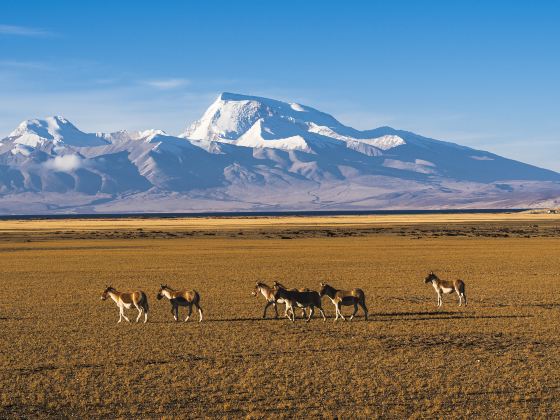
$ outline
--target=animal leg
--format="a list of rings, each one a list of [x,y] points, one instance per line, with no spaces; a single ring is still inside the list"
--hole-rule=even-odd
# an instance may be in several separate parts
[[[294,302],[290,302],[289,305],[289,309],[291,313],[291,318],[289,319],[293,322],[295,322],[295,317]]]
[[[121,307],[121,314],[124,319],[128,322],[130,322],[130,320],[124,313],[124,309],[125,308]]]
[[[122,321],[122,309],[119,309],[119,320],[116,322],[119,323]]]
[[[362,302],[360,305],[362,308],[364,312],[366,322],[368,319],[368,310],[365,304],[365,303]]]
[[[293,306],[289,306],[286,302],[285,311],[285,316],[291,320],[291,315],[294,311]]]
[[[141,316],[143,312],[143,309],[140,307],[136,307],[138,311],[138,315],[136,319],[136,323],[138,323]]]
[[[267,301],[267,302],[264,308],[264,312],[262,317],[263,319],[266,318],[266,313],[268,308],[272,303],[273,305],[273,302]],[[275,308],[276,310],[276,307]]]
[[[314,313],[314,306],[311,306],[310,308],[309,315],[306,320],[308,323],[312,317]]]
[[[318,307],[319,310],[323,318],[323,321],[326,321],[326,317],[324,312],[322,308],[323,307]]]
[[[199,322],[202,322],[203,317],[203,313],[202,309],[198,303],[197,306],[196,304],[199,314]]]
[[[192,313],[192,305],[189,305],[189,311],[187,317],[185,318],[185,322],[187,322],[189,320]]]
[[[343,315],[341,311],[342,304],[340,303],[342,302],[338,302],[337,304],[337,308],[339,315],[342,319],[342,320],[346,320],[346,319]]]
[[[358,305],[356,302],[354,305],[354,311],[349,319],[351,321],[353,319],[356,314],[358,310]]]
[[[457,293],[459,300],[458,306],[461,306],[462,304],[462,296],[460,292],[458,290]]]
[[[307,316],[306,310],[305,308],[301,308],[302,312],[302,318],[306,318]]]
[[[144,310],[144,323],[146,323],[148,318],[148,311],[146,310]]]
[[[273,306],[275,311],[275,318],[276,320],[279,316],[277,305],[277,303],[275,302],[273,302]]]

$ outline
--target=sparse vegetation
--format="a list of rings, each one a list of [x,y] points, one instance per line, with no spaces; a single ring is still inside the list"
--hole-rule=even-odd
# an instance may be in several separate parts
[[[59,416],[209,417],[418,417],[556,417],[560,411],[559,390],[560,268],[560,219],[542,215],[518,215],[515,221],[490,215],[458,221],[446,214],[446,219],[388,220],[353,218],[351,223],[312,219],[207,219],[192,221],[66,221],[0,222],[0,338],[0,417]],[[370,319],[333,323],[334,309],[328,300],[323,304],[329,318],[325,324],[317,315],[311,322],[261,319],[265,299],[250,296],[256,280],[317,289],[322,280],[341,288],[361,287],[366,293]],[[121,289],[142,288],[151,300],[148,324],[116,324],[119,315],[114,303],[99,300],[106,283]],[[160,283],[199,290],[206,317],[203,322],[173,323],[168,302],[154,299]],[[470,306],[458,309],[456,297],[445,297],[443,308],[437,312],[434,289],[422,281],[430,269],[447,278],[461,277],[466,283]],[[337,232],[334,237],[318,232]]]

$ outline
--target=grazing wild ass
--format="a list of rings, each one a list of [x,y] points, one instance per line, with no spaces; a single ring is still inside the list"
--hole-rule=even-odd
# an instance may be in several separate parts
[[[450,294],[456,292],[459,298],[459,305],[460,307],[463,301],[466,307],[467,303],[467,299],[465,289],[465,284],[462,280],[458,279],[453,281],[444,280],[440,279],[437,275],[432,272],[431,271],[425,279],[425,284],[431,283],[435,290],[437,294],[437,307],[441,307],[443,303],[443,294]]]
[[[336,311],[336,315],[334,321],[338,320],[339,316],[344,320],[346,320],[341,311],[341,306],[354,306],[354,311],[349,319],[352,320],[358,311],[358,304],[363,309],[366,321],[368,318],[368,310],[365,303],[365,295],[362,289],[356,288],[349,290],[338,290],[329,285],[324,283],[320,283],[321,288],[319,293],[321,297],[326,296],[331,300],[335,307]]]
[[[144,322],[146,324],[149,310],[148,300],[146,294],[140,290],[132,292],[120,292],[108,285],[101,296],[101,300],[105,300],[110,296],[117,305],[119,309],[119,319],[117,323],[121,322],[123,317],[128,322],[130,322],[129,318],[124,314],[124,308],[128,309],[135,307],[139,312],[135,322],[138,322],[143,312],[144,315]]]
[[[277,289],[277,285],[281,284],[277,282],[274,282],[274,286],[271,287],[264,283],[260,282],[256,282],[255,288],[251,294],[255,296],[263,295],[267,302],[265,305],[264,312],[262,318],[266,318],[267,309],[272,305],[275,311],[275,318],[278,318],[278,313],[277,304],[285,304],[286,302],[282,299],[278,299],[274,296]],[[288,309],[286,305],[285,313],[285,317],[289,317],[288,313]],[[306,311],[302,307],[303,316],[306,317]]]
[[[199,315],[199,322],[201,322],[203,318],[203,312],[200,303],[200,296],[198,292],[193,290],[176,290],[172,289],[166,285],[160,285],[160,289],[156,297],[160,301],[164,296],[171,302],[171,312],[176,322],[179,320],[179,306],[186,306],[190,309],[184,322],[188,321],[192,313],[192,308],[193,304],[197,308]]]
[[[309,291],[289,290],[277,285],[275,288],[275,296],[276,300],[283,299],[286,303],[286,313],[289,319],[293,322],[295,321],[295,312],[294,307],[306,308],[309,307],[310,311],[306,321],[309,322],[314,313],[315,306],[319,309],[324,321],[326,321],[326,317],[322,308],[321,302],[321,298],[318,292],[314,291]]]

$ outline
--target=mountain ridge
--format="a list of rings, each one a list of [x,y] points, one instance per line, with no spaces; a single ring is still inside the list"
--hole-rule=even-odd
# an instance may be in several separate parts
[[[191,124],[177,137],[155,129],[129,132],[125,130],[109,133],[84,133],[63,117],[59,116],[24,121],[0,143],[0,214],[20,213],[25,209],[41,213],[71,212],[230,211],[267,209],[290,210],[416,208],[531,207],[541,202],[553,202],[560,197],[560,174],[455,143],[432,139],[407,131],[385,126],[363,131],[344,125],[331,115],[304,105],[247,95],[224,92],[209,106],[200,119]]]

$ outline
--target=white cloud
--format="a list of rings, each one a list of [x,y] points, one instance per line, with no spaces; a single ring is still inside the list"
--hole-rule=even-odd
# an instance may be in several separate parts
[[[51,169],[59,171],[68,172],[78,169],[82,166],[82,159],[78,155],[72,154],[67,155],[58,156],[45,162],[44,165],[47,169]]]
[[[143,81],[143,84],[159,89],[165,90],[174,89],[185,86],[189,85],[190,81],[186,79],[178,78],[172,78],[168,79],[150,80]]]
[[[33,37],[40,37],[49,36],[53,35],[52,32],[37,28],[33,28],[21,26],[0,24],[0,34],[3,35],[24,36]]]

